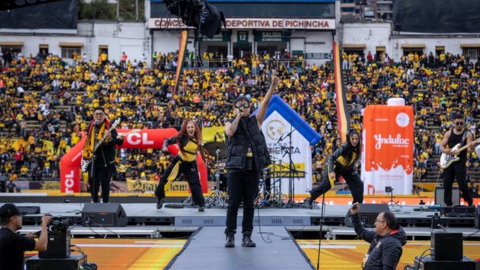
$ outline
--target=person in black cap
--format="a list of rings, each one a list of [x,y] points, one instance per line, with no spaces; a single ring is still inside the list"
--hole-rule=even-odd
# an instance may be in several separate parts
[[[35,234],[33,233],[29,233],[25,236],[15,233],[22,228],[22,218],[21,213],[17,207],[13,204],[4,204],[0,209],[0,220],[2,228],[0,230],[0,269],[11,270],[24,270],[24,252],[32,250],[39,251],[44,251],[47,249],[48,239],[47,225],[51,222],[51,216],[45,214],[42,218],[42,229],[38,241],[34,240]]]
[[[82,160],[87,162],[88,166],[81,165],[84,172],[89,172],[89,183],[92,200],[93,203],[99,203],[99,196],[98,196],[100,185],[102,189],[101,197],[104,204],[109,202],[110,181],[115,171],[115,163],[116,145],[122,146],[124,135],[122,134],[118,134],[115,128],[115,125],[110,123],[104,110],[101,106],[94,109],[94,119],[90,125],[86,141],[83,149]],[[104,139],[97,149],[94,149],[97,143],[103,139]],[[91,169],[92,162],[94,165],[93,171]]]

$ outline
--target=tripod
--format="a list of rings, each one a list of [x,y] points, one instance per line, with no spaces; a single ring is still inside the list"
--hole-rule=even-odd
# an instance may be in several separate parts
[[[388,193],[390,193],[390,201],[386,202],[381,201],[383,202],[381,203],[385,203],[388,204],[392,206],[398,205],[401,209],[402,207],[399,203],[399,201],[394,202],[393,191],[394,189],[390,186],[386,186],[385,188],[385,192]]]
[[[220,183],[219,162],[219,155],[221,151],[218,147],[216,151],[215,150],[216,156],[216,166],[217,164],[215,176],[216,178],[216,186],[214,191],[207,197],[206,204],[208,204],[208,207],[215,206],[221,206],[221,208],[223,208],[228,198],[228,194],[220,190]]]

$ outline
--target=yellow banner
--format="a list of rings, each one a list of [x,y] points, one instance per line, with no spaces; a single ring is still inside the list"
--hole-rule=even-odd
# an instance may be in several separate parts
[[[221,139],[216,141],[224,142],[225,141],[224,136],[224,130],[225,130],[224,126],[220,126],[218,127],[204,127],[202,130],[202,135],[203,143],[205,143],[215,141],[215,136],[220,137]]]
[[[293,177],[297,177],[304,178],[305,176],[305,163],[294,163],[293,166],[292,171],[290,171],[290,167],[288,163],[284,163],[280,164],[272,164],[269,166],[271,177],[276,178],[287,178],[291,176]]]

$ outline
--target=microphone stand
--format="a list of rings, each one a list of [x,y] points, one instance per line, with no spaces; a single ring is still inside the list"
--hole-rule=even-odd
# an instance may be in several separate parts
[[[319,235],[318,250],[316,270],[319,270],[320,261],[321,247],[321,241],[322,237],[323,227],[325,216],[325,186],[323,186],[322,205],[321,215],[320,218]],[[327,180],[328,182],[328,179]]]
[[[216,182],[216,186],[215,190],[211,193],[207,200],[206,205],[208,202],[208,207],[215,206],[221,206],[223,209],[227,200],[227,194],[220,189],[220,178],[219,163],[220,156],[219,156],[221,151],[218,147],[215,152],[216,154],[216,170],[215,174]]]
[[[288,174],[289,182],[289,200],[286,206],[290,206],[295,205],[294,196],[295,189],[294,186],[294,179],[296,175],[298,179],[298,172],[295,168],[292,158],[292,136],[294,131],[295,131],[302,125],[307,121],[305,120],[298,125],[294,128],[293,127],[293,119],[290,119],[290,132],[286,135],[284,137],[282,133],[282,135],[276,143],[280,145],[281,149],[282,149],[286,148],[279,143],[281,142],[287,137],[289,137],[289,145],[288,149],[286,153],[284,153],[283,157],[287,154],[288,154],[289,164],[289,176]]]

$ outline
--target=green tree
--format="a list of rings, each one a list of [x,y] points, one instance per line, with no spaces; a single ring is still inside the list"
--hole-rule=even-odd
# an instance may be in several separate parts
[[[109,4],[107,0],[92,0],[90,3],[86,3],[85,0],[80,0],[79,5],[79,20],[116,20],[115,5]]]

